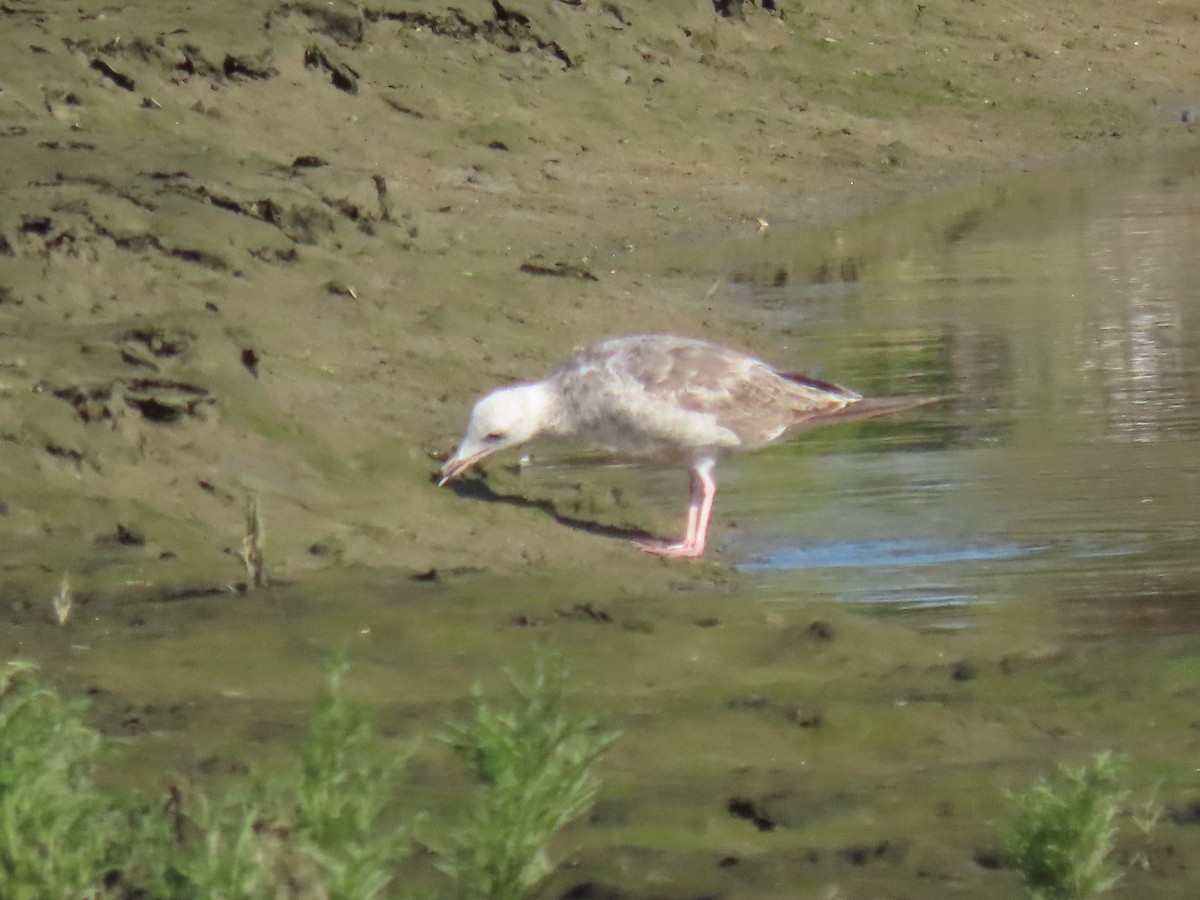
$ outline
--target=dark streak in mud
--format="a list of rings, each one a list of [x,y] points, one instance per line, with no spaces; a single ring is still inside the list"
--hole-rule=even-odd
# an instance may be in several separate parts
[[[612,623],[612,617],[607,611],[590,603],[578,603],[568,609],[556,609],[555,614],[564,619],[602,623]]]
[[[257,65],[252,61],[243,57],[227,54],[223,60],[221,70],[225,77],[231,80],[235,80],[239,78],[249,80],[264,80],[269,79],[277,75],[278,71],[271,66]]]
[[[330,75],[331,83],[340,90],[350,94],[358,94],[359,73],[347,64],[337,62],[333,60],[320,49],[316,47],[308,47],[304,53],[304,68],[323,70]]]
[[[226,271],[229,267],[225,260],[218,256],[209,252],[191,248],[172,248],[167,251],[169,255],[187,262],[203,266],[218,271]]]
[[[893,861],[903,856],[906,849],[885,839],[873,844],[856,844],[838,850],[838,856],[844,860],[855,866],[864,866],[872,862],[885,860]]]
[[[141,345],[156,357],[165,358],[178,356],[194,338],[192,334],[182,333],[176,336],[169,336],[161,330],[156,328],[140,328],[128,331],[122,336],[121,341],[136,343]]]
[[[134,79],[114,69],[105,61],[97,58],[90,61],[90,68],[98,72],[118,86],[127,91],[131,92],[135,90],[136,86]]]
[[[416,119],[425,119],[425,114],[391,97],[384,95],[382,98],[387,105],[398,112]]]
[[[155,598],[155,602],[170,603],[189,600],[208,599],[216,597],[229,596],[231,592],[228,587],[209,585],[180,588]]]
[[[777,824],[755,801],[742,797],[734,797],[727,802],[726,809],[731,816],[748,821],[760,832],[770,832],[775,830]]]
[[[122,523],[118,523],[114,532],[99,535],[94,542],[99,546],[114,546],[141,547],[145,545],[145,535],[134,526],[128,526]]]
[[[53,226],[53,222],[51,218],[47,216],[31,216],[22,214],[19,232],[25,234],[32,234],[40,236],[44,236],[48,235]]]
[[[261,221],[276,228],[294,242],[309,245],[316,244],[320,235],[332,233],[335,229],[335,221],[329,213],[314,206],[291,205],[286,207],[270,197],[243,200],[215,191],[204,185],[188,185],[181,182],[189,177],[186,172],[159,173],[154,176],[174,183],[173,190],[204,201],[220,209]],[[348,201],[333,201],[322,197],[323,204],[335,208],[348,218],[357,218],[358,211],[356,207],[351,211],[340,207]],[[295,251],[275,250],[276,260],[283,262],[292,262],[296,259],[287,255]],[[266,259],[266,252],[250,249],[250,253],[261,259]],[[226,264],[222,260],[219,268],[224,268]]]
[[[87,461],[85,454],[80,451],[52,443],[47,443],[44,449],[51,456],[65,460],[74,464],[77,470],[82,468],[84,462]]]
[[[589,270],[583,267],[562,261],[556,262],[550,265],[546,265],[539,262],[527,261],[519,266],[519,271],[531,275],[572,278],[596,283],[599,279]]]

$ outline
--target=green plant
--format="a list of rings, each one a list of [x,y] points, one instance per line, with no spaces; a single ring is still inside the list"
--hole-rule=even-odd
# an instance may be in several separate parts
[[[560,669],[549,673],[541,662],[526,683],[509,674],[518,699],[510,708],[497,707],[478,698],[473,719],[453,726],[445,739],[472,764],[483,783],[471,813],[452,837],[453,848],[441,853],[440,867],[457,883],[457,896],[501,900],[523,897],[553,869],[546,846],[556,831],[591,807],[599,786],[592,765],[617,737],[615,733],[597,733],[595,720],[563,712],[564,674]]]
[[[198,791],[187,802],[189,833],[177,835],[175,846],[163,848],[170,861],[160,881],[168,887],[164,895],[183,900],[247,900],[270,896],[283,851],[278,833],[270,824],[272,816],[266,811],[262,797],[229,795],[214,801]]]
[[[1155,785],[1144,803],[1130,811],[1130,819],[1141,838],[1143,848],[1134,853],[1129,864],[1147,871],[1151,868],[1148,852],[1148,845],[1150,838],[1161,820],[1163,808],[1158,801],[1158,793],[1161,785]]]
[[[93,780],[103,749],[101,736],[82,722],[82,705],[64,702],[55,692],[38,684],[33,666],[14,663],[0,669],[0,896],[5,900],[140,898],[149,900],[233,900],[304,898],[375,900],[390,891],[395,864],[409,846],[409,825],[388,819],[405,756],[378,737],[368,716],[345,699],[341,688],[347,665],[342,655],[332,663],[297,766],[271,779],[250,779],[212,799],[197,790],[174,787],[165,802],[101,792]],[[502,900],[526,895],[552,868],[546,848],[551,835],[591,805],[597,788],[592,765],[616,735],[597,733],[593,720],[562,712],[563,674],[548,675],[540,665],[529,683],[513,682],[520,697],[510,709],[478,700],[472,720],[452,727],[447,740],[471,761],[484,783],[473,811],[450,839],[451,848],[441,855],[441,867],[455,879],[453,896]]]
[[[38,685],[32,664],[11,662],[0,671],[0,882],[5,900],[39,900],[46,897],[102,896],[106,874],[122,854],[123,821],[117,805],[97,789],[92,779],[101,754],[101,736],[81,722],[80,706],[63,701],[54,691]]]
[[[177,791],[174,811],[187,826],[175,841],[176,861],[162,879],[171,897],[237,900],[265,897],[319,897],[331,900],[371,900],[381,895],[391,880],[393,863],[408,849],[407,828],[381,824],[381,815],[395,793],[396,776],[405,759],[379,739],[367,715],[344,698],[341,685],[348,665],[342,653],[331,662],[327,685],[321,694],[297,768],[212,802],[199,792],[186,799]]]
[[[302,755],[300,772],[294,787],[296,835],[309,844],[313,856],[324,873],[327,896],[334,900],[369,900],[380,895],[391,879],[391,866],[408,845],[408,826],[382,826],[384,807],[394,795],[398,774],[406,759],[381,743],[367,714],[345,701],[340,688],[348,666],[344,654],[338,654],[330,665],[328,685],[321,696]]]
[[[1078,900],[1096,896],[1109,890],[1121,877],[1123,869],[1114,861],[1114,843],[1118,828],[1115,818],[1126,793],[1113,789],[1123,763],[1106,752],[1097,755],[1084,766],[1060,766],[1054,781],[1041,780],[1026,792],[1008,795],[1018,811],[1006,839],[1006,848],[1032,897],[1048,900]]]

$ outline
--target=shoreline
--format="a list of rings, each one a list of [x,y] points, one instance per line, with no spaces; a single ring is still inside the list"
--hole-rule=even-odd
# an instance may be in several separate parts
[[[834,3],[770,10],[744,3],[726,18],[704,4],[668,2],[632,14],[613,6],[468,3],[460,8],[281,7],[264,15],[233,4],[199,13],[169,3],[149,11],[53,10],[14,20],[5,49],[22,63],[7,90],[3,145],[11,159],[0,226],[9,257],[0,317],[17,341],[8,368],[6,432],[14,484],[0,528],[14,550],[10,581],[17,596],[48,594],[66,570],[102,593],[132,579],[152,587],[237,582],[245,504],[259,496],[269,528],[271,567],[291,578],[329,566],[393,566],[416,573],[469,566],[499,573],[582,567],[665,584],[679,574],[515,504],[465,502],[429,482],[483,390],[546,373],[576,346],[616,333],[682,331],[771,358],[779,340],[723,301],[710,273],[637,269],[648,256],[801,226],[825,225],[915,196],[1059,161],[1192,142],[1192,128],[1175,123],[1200,23],[1185,7],[1162,7],[1151,22],[1132,1],[1089,12],[1085,27],[1067,2],[1028,17],[985,6],[849,11]],[[590,494],[600,525],[658,525],[642,508],[609,508]]]

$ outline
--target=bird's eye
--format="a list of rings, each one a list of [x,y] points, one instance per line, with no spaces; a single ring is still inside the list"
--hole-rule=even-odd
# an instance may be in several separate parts
[[[484,436],[484,443],[497,443],[503,441],[505,438],[505,434],[500,432],[492,432]]]

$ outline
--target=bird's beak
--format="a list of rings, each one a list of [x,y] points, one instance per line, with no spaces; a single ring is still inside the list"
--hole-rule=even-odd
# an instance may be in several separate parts
[[[443,466],[440,472],[440,478],[437,486],[443,486],[449,481],[465,471],[492,452],[491,448],[486,447],[475,452],[464,455],[461,447]]]

